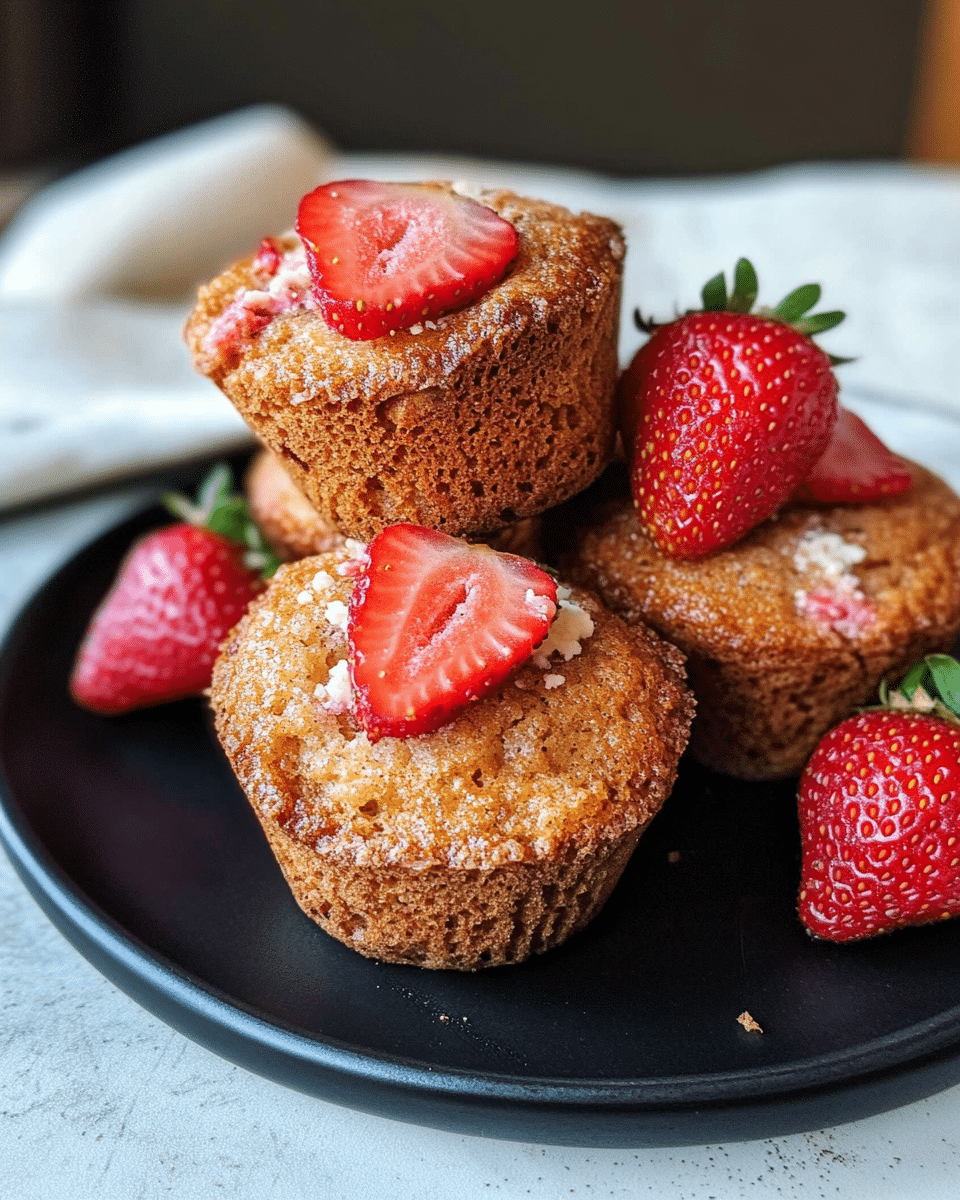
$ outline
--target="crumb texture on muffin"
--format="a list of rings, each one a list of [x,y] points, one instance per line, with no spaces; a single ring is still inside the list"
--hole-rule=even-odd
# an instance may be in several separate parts
[[[330,519],[317,511],[295,484],[277,456],[262,449],[253,459],[245,479],[245,491],[253,518],[280,559],[290,561],[327,551],[342,545],[346,539]],[[494,533],[464,535],[466,541],[484,541],[496,550],[534,559],[541,558],[541,516],[523,519]]]
[[[337,551],[284,566],[229,639],[215,668],[212,697],[220,740],[302,908],[330,932],[366,955],[397,961],[470,969],[515,961],[556,944],[593,916],[612,889],[635,843],[671,789],[693,711],[679,653],[642,626],[628,627],[585,592],[574,595],[594,621],[594,633],[568,662],[555,655],[546,668],[531,663],[443,728],[427,735],[370,742],[329,694],[347,656],[344,613],[352,585],[337,569],[347,552]]]
[[[517,228],[520,252],[509,274],[473,305],[389,337],[355,343],[327,327],[317,310],[299,307],[277,315],[232,359],[213,358],[203,346],[211,326],[244,290],[260,286],[247,258],[202,288],[185,332],[197,366],[220,386],[263,442],[278,454],[305,496],[347,536],[367,539],[387,525],[406,520],[453,534],[487,533],[544,510],[586,487],[601,471],[613,452],[618,319],[624,246],[619,227],[607,219],[492,190],[479,198]],[[295,238],[279,239],[280,248],[290,250]]]
[[[950,650],[960,629],[960,501],[948,486],[924,468],[911,464],[915,487],[897,497],[869,504],[818,508],[790,504],[733,546],[698,560],[670,560],[660,553],[640,530],[629,499],[607,505],[594,526],[585,531],[568,571],[577,581],[598,591],[608,605],[630,621],[645,621],[684,652],[698,708],[691,736],[691,752],[708,766],[743,779],[773,779],[799,773],[821,735],[858,705],[870,702],[881,679],[901,671],[927,653]]]

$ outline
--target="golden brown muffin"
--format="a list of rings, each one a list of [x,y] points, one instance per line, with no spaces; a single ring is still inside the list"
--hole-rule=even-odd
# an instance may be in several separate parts
[[[370,742],[351,720],[345,691],[347,643],[344,627],[352,582],[337,571],[348,551],[337,551],[284,566],[226,643],[215,667],[212,691],[218,734],[300,907],[327,931],[364,955],[434,968],[472,969],[514,962],[554,947],[593,918],[609,895],[642,832],[671,790],[693,711],[679,653],[642,626],[628,627],[586,592],[573,596],[595,623],[578,656],[539,666],[533,661],[435,733]]]
[[[671,560],[662,555],[641,532],[629,499],[609,504],[596,525],[585,532],[568,572],[580,583],[595,588],[610,607],[629,621],[645,621],[684,652],[698,707],[690,741],[691,753],[706,765],[739,778],[761,780],[799,773],[822,734],[858,706],[874,700],[880,679],[895,676],[926,653],[950,650],[960,628],[960,500],[945,483],[921,467],[911,465],[915,487],[897,497],[869,504],[816,508],[790,504],[731,547],[697,560]]]
[[[317,512],[292,480],[278,457],[264,449],[254,457],[246,476],[245,490],[252,516],[279,558],[289,561],[330,550],[343,544],[345,538],[330,519]],[[467,541],[482,540],[497,550],[535,559],[541,558],[541,517],[529,517],[496,533],[484,536],[467,536]]]
[[[507,276],[473,305],[389,337],[353,342],[327,327],[318,311],[300,304],[273,317],[259,333],[228,345],[212,336],[246,294],[264,295],[265,279],[246,258],[201,289],[185,332],[196,366],[220,386],[264,444],[280,456],[303,494],[347,536],[367,539],[391,523],[408,521],[453,534],[488,533],[543,511],[587,486],[601,471],[613,452],[618,319],[624,244],[619,227],[611,221],[500,191],[487,191],[478,198],[515,226],[519,241],[518,257]],[[300,242],[291,234],[278,242],[281,251],[294,255]],[[452,184],[433,184],[438,190],[453,191]]]

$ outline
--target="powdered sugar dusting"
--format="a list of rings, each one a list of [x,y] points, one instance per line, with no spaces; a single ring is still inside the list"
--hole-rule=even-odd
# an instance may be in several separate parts
[[[838,534],[813,528],[805,532],[794,552],[793,560],[796,570],[803,574],[812,568],[829,578],[838,578],[846,576],[856,585],[856,578],[848,574],[848,568],[863,560],[866,556],[866,550],[858,544],[847,541]]]
[[[325,617],[329,624],[346,632],[348,621],[349,611],[347,605],[337,599],[328,603],[324,611]]]

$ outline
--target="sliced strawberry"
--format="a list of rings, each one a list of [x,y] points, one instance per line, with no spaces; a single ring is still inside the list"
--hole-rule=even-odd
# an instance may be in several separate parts
[[[413,525],[402,524],[386,528],[368,545],[369,563],[355,584],[349,615],[350,662],[358,718],[373,742],[384,736],[402,737],[433,731],[453,719],[460,710],[492,689],[528,658],[547,633],[556,610],[556,582],[527,560]]]
[[[865,503],[898,494],[912,487],[912,479],[907,464],[890,451],[856,414],[841,407],[831,440],[822,456],[796,492],[795,499],[828,503]]]
[[[451,194],[437,186],[350,180],[321,186],[303,198],[299,207],[296,227],[306,249],[316,303],[328,325],[353,340],[369,340],[403,329],[474,301],[503,277],[517,253],[518,239],[514,227],[484,205]]]

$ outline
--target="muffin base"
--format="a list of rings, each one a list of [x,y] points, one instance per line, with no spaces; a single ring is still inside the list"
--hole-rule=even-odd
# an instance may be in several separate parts
[[[616,840],[604,842],[567,863],[512,863],[486,870],[428,868],[423,870],[385,869],[326,863],[276,825],[263,826],[274,854],[301,910],[330,934],[369,958],[430,968],[469,971],[515,963],[554,948],[592,920],[612,893],[644,829],[640,826]]]

